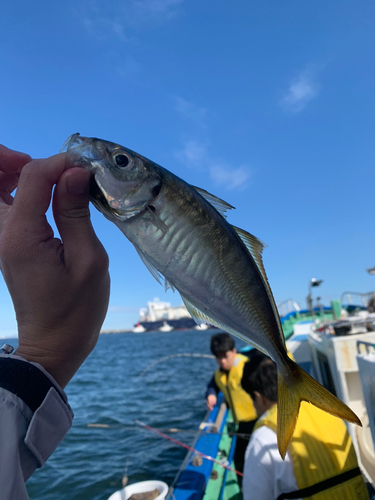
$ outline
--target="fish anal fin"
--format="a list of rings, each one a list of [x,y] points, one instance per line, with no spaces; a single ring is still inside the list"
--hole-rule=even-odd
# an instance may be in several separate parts
[[[220,214],[226,218],[226,211],[229,210],[234,209],[234,207],[230,205],[230,204],[201,188],[195,187],[197,186],[192,186],[195,190],[213,206]]]
[[[170,289],[174,292],[175,292],[175,288],[172,283],[170,283],[165,277],[164,287],[165,285],[165,292],[169,289]]]
[[[352,423],[362,426],[361,422],[355,413],[345,404],[321,385],[293,361],[288,357],[286,363],[289,369],[289,374],[284,378],[279,370],[278,372],[277,435],[278,446],[281,457],[284,459],[296,425],[301,402],[305,401],[334,416]]]
[[[267,351],[261,346],[255,343],[249,341],[249,338],[237,331],[229,327],[225,324],[220,321],[209,316],[203,312],[199,308],[192,304],[190,300],[180,292],[181,297],[188,311],[192,317],[199,326],[203,323],[215,326],[237,337],[247,343],[251,345],[265,354],[268,355]]]
[[[215,326],[219,326],[212,319],[191,303],[189,299],[182,294],[180,293],[182,299],[188,311],[196,323],[196,324],[200,326],[203,323]]]

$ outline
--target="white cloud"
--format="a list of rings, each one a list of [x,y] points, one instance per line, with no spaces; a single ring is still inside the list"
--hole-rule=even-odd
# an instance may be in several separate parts
[[[183,163],[188,166],[198,166],[202,164],[205,160],[207,156],[206,150],[206,146],[202,143],[198,141],[194,140],[189,140],[185,142],[185,143],[182,149],[176,152],[176,157]]]
[[[290,85],[288,91],[279,104],[287,111],[297,113],[303,110],[310,101],[317,96],[320,89],[320,87],[315,80],[315,72],[308,70],[304,70]]]
[[[191,121],[196,125],[201,127],[205,127],[205,120],[207,113],[207,109],[203,107],[200,107],[190,102],[185,99],[180,97],[175,97],[175,110],[183,117]]]
[[[108,3],[104,0],[83,0],[75,9],[76,14],[80,19],[83,25],[89,34],[100,40],[104,40],[110,37],[114,37],[122,42],[128,42],[134,40],[134,30],[149,25],[153,27],[156,23],[160,23],[168,21],[175,17],[180,11],[180,7],[185,0],[136,0],[114,1],[111,5],[111,10],[108,9]]]
[[[214,165],[210,167],[210,176],[216,185],[222,185],[231,190],[234,189],[245,189],[246,186],[251,176],[251,173],[249,168],[245,166],[241,166],[235,169],[232,169],[226,166],[222,165]]]
[[[189,120],[194,126],[195,130],[194,135],[197,136],[197,130],[199,130],[200,140],[192,139],[185,139],[182,148],[175,153],[176,158],[186,166],[207,171],[214,184],[224,186],[227,190],[235,189],[240,190],[245,189],[251,176],[251,170],[245,165],[236,168],[232,168],[226,165],[225,161],[219,160],[209,153],[208,146],[208,141],[204,141],[204,136],[207,135],[206,119],[208,114],[206,108],[198,106],[181,97],[175,97],[175,110],[184,118]],[[205,129],[203,134],[201,129]]]
[[[216,186],[223,186],[229,190],[235,189],[240,190],[245,189],[247,186],[252,174],[250,168],[246,166],[241,166],[237,168],[232,168],[210,157],[208,153],[206,144],[203,143],[196,140],[187,140],[181,150],[177,151],[175,155],[179,161],[188,167],[194,168],[207,169],[211,178]]]

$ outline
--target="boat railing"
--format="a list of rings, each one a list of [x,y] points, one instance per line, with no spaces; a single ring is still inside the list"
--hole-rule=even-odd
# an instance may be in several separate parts
[[[301,309],[297,302],[290,298],[285,300],[279,304],[277,306],[279,313],[280,317],[283,317],[292,312],[300,312]]]
[[[353,301],[353,299],[360,299],[361,302],[364,307],[367,307],[369,301],[374,297],[375,297],[375,291],[363,293],[359,292],[354,292],[346,291],[341,295],[341,299],[340,300],[342,304],[347,303],[352,306],[356,304]],[[346,298],[346,303],[345,301]]]

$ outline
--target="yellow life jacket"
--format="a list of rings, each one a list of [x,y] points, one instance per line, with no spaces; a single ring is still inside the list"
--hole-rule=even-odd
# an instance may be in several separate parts
[[[369,498],[366,486],[359,469],[356,454],[349,434],[343,421],[326,413],[310,404],[302,402],[297,423],[289,449],[293,460],[295,476],[299,490],[295,492],[295,496],[280,495],[279,499],[296,498],[307,498],[313,500],[368,500]],[[268,426],[276,432],[277,412],[276,404],[261,417],[254,427],[254,431],[263,425]]]
[[[217,370],[214,377],[218,387],[223,393],[226,401],[232,412],[233,418],[236,423],[244,421],[248,421],[256,419],[257,415],[250,396],[242,387],[241,383],[244,365],[249,359],[245,356],[238,353],[231,368],[228,373]]]

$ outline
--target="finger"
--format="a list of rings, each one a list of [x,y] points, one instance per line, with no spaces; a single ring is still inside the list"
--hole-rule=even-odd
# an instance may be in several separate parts
[[[33,161],[24,167],[21,172],[18,185],[13,204],[12,211],[12,216],[18,221],[22,221],[29,227],[31,231],[35,231],[40,225],[41,218],[44,222],[46,212],[50,203],[53,186],[57,183],[61,175],[67,167],[66,160],[66,154],[58,154],[47,159],[37,160]]]
[[[56,186],[53,202],[53,212],[56,224],[64,245],[64,259],[67,266],[81,264],[83,258],[86,262],[92,257],[106,258],[106,254],[93,229],[91,224],[89,206],[89,186],[91,173],[79,167],[74,167],[64,172]]]
[[[4,172],[10,173],[14,173],[19,172],[23,167],[23,166],[31,161],[31,157],[27,154],[20,152],[14,151],[0,144],[0,170]]]
[[[11,194],[17,186],[19,178],[19,174],[5,174],[0,171],[0,204],[2,200],[6,205],[11,205],[13,201]]]

